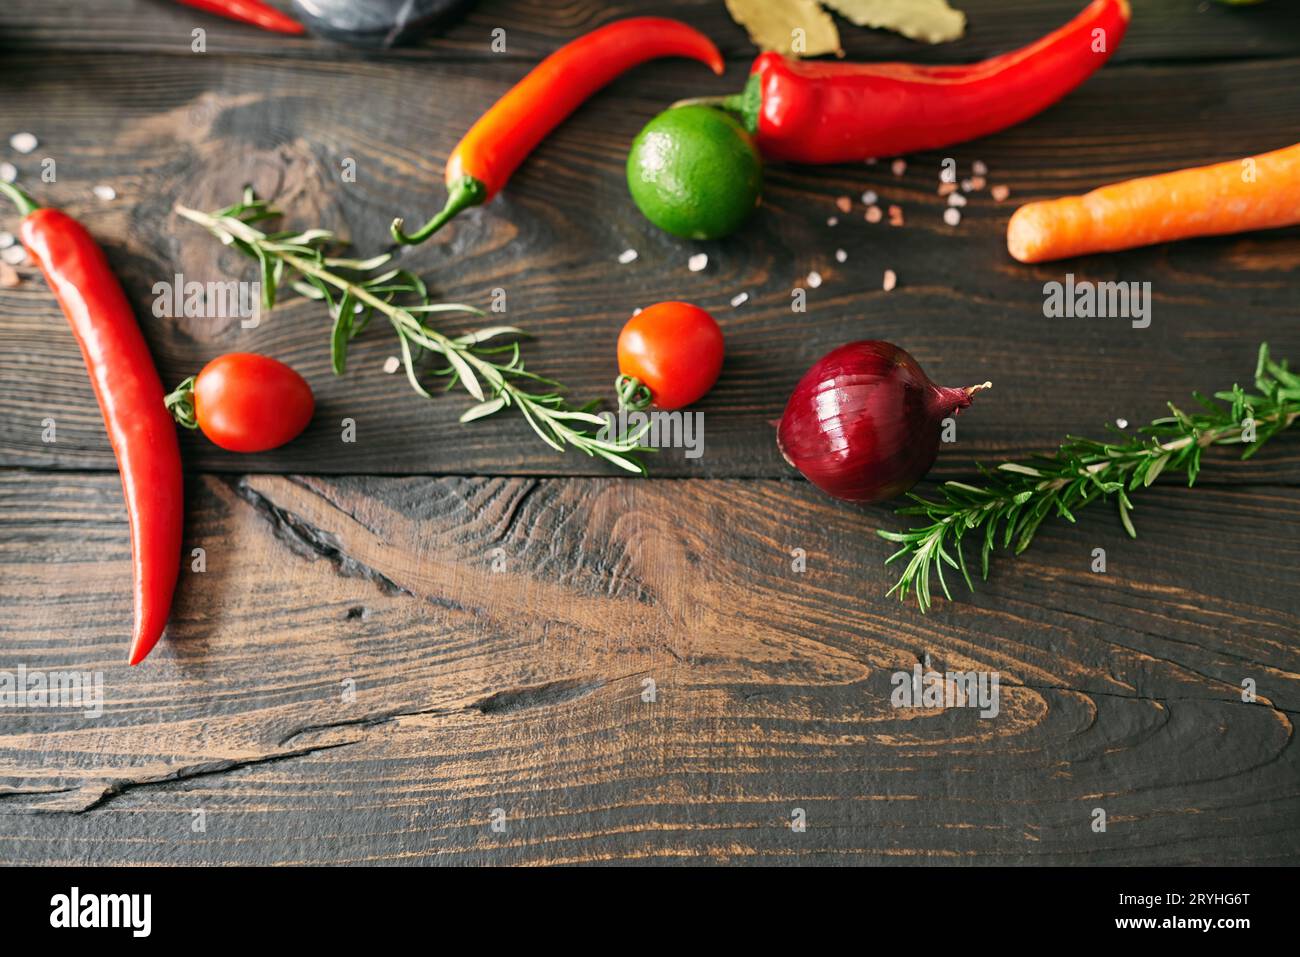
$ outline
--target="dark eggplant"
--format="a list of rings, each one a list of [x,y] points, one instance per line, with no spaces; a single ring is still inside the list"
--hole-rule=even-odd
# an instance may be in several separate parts
[[[474,5],[475,0],[293,0],[296,14],[313,33],[337,41],[363,47],[384,48],[414,41],[447,25]]]

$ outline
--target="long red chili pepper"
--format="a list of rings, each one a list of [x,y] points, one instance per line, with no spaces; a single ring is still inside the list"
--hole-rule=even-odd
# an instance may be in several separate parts
[[[715,45],[700,32],[676,20],[653,17],[636,17],[613,22],[568,43],[542,61],[474,124],[450,155],[444,172],[449,195],[444,209],[413,235],[402,232],[403,219],[394,220],[391,231],[396,242],[407,244],[421,243],[463,209],[490,200],[540,141],[594,93],[631,68],[652,59],[674,56],[693,58],[705,63],[721,76],[725,63]]]
[[[132,546],[134,627],[128,662],[134,666],[146,657],[164,631],[179,570],[183,522],[183,477],[175,426],[164,404],[164,390],[131,308],[100,247],[81,224],[60,210],[38,207],[25,193],[8,183],[0,182],[0,192],[12,199],[24,215],[20,231],[22,242],[54,291],[81,349],[119,467],[130,527]]]
[[[177,2],[211,13],[254,25],[270,31],[293,35],[305,34],[305,28],[301,23],[284,13],[258,0],[177,0]]]
[[[723,99],[723,105],[741,112],[765,155],[771,158],[809,164],[840,163],[938,148],[987,135],[1026,120],[1065,96],[1105,63],[1123,38],[1131,14],[1127,0],[1094,0],[1074,20],[1030,45],[981,62],[959,66],[928,66],[899,63],[794,62],[774,53],[761,54],[755,61],[745,93]]]

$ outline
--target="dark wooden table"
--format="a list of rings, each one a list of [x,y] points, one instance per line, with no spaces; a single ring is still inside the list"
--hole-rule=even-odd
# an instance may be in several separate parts
[[[1013,201],[974,194],[957,229],[942,224],[938,154],[914,155],[900,178],[885,164],[769,171],[765,207],[741,235],[715,244],[678,242],[645,223],[628,200],[622,166],[631,137],[675,98],[736,89],[754,51],[717,0],[614,5],[486,0],[444,39],[386,56],[363,56],[310,39],[284,40],[153,0],[8,0],[0,12],[0,152],[44,200],[81,216],[109,250],[168,383],[230,349],[273,353],[305,372],[320,408],[305,437],[272,455],[233,456],[187,434],[187,547],[206,550],[206,572],[183,572],[168,637],[143,667],[127,668],[129,542],[117,475],[79,354],[45,285],[28,265],[0,296],[0,668],[102,671],[106,702],[99,719],[72,709],[0,709],[0,863],[125,863],[1271,863],[1300,861],[1300,759],[1291,722],[1300,707],[1300,442],[1284,436],[1247,464],[1213,453],[1195,490],[1167,481],[1136,498],[1137,542],[1105,506],[1044,528],[1027,554],[996,560],[989,581],[924,615],[883,595],[893,580],[875,529],[900,527],[890,508],[845,506],[818,493],[780,461],[770,427],[803,369],[834,344],[869,336],[903,344],[942,383],[993,381],[931,477],[970,476],[973,464],[1050,448],[1064,435],[1149,420],[1171,400],[1249,380],[1258,341],[1299,360],[1297,230],[1200,241],[1029,268],[1008,259],[1002,237],[1015,201],[1084,190],[1115,179],[1273,149],[1300,140],[1300,6],[1279,1],[1236,11],[1196,0],[1136,0],[1132,32],[1109,66],[1063,103],[1017,129],[948,151],[965,174],[980,159]],[[159,280],[249,278],[246,263],[170,212],[176,201],[207,209],[233,200],[246,180],[283,203],[291,223],[334,227],[366,254],[384,249],[387,220],[440,206],[442,161],[468,123],[544,54],[579,32],[634,11],[677,15],[715,36],[730,61],[723,80],[685,61],[648,64],[592,100],[523,166],[503,196],[403,258],[446,298],[486,305],[494,288],[507,290],[509,320],[529,329],[528,361],[584,397],[609,394],[617,331],[635,306],[682,297],[714,310],[727,336],[728,365],[705,402],[705,455],[657,454],[650,479],[624,478],[580,454],[554,455],[509,414],[462,428],[463,396],[422,400],[381,367],[396,345],[377,324],[355,343],[346,377],[330,374],[326,320],[315,305],[292,297],[261,324],[152,317],[152,286]],[[1081,0],[967,0],[969,36],[936,49],[842,24],[849,56],[961,62],[1021,44],[1069,19]],[[1043,318],[1043,285],[1070,272],[1082,279],[1152,282],[1152,325]],[[1002,712],[890,708],[891,674],[928,659],[936,669],[997,671]],[[858,196],[868,188],[905,210],[905,228],[866,224]],[[802,315],[790,312],[791,291],[813,269],[825,278]],[[39,150],[21,158],[6,143],[19,130],[37,134]],[[56,159],[56,182],[38,182],[40,157]],[[193,26],[207,28],[207,53],[190,52]],[[488,51],[493,28],[506,28],[507,52]],[[339,441],[342,418],[357,422],[356,444]],[[1089,571],[1094,548],[1108,552],[1106,574]],[[356,160],[356,183],[339,181],[345,159]]]

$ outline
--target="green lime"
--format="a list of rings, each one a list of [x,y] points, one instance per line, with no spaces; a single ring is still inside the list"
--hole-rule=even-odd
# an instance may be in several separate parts
[[[734,232],[761,201],[762,161],[750,135],[730,114],[708,106],[692,105],[669,109],[651,120],[633,141],[627,164],[628,185],[635,203],[648,220],[671,234],[690,239],[717,239]]]

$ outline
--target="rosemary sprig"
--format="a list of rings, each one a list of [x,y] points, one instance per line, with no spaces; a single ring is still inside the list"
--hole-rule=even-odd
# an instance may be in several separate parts
[[[577,409],[567,403],[558,383],[525,369],[517,339],[503,345],[493,341],[524,334],[514,326],[493,326],[455,337],[446,336],[426,323],[431,314],[459,313],[485,317],[484,311],[462,303],[432,303],[426,283],[408,270],[390,267],[391,253],[363,260],[328,256],[325,251],[339,242],[329,230],[312,229],[301,232],[263,232],[252,224],[281,215],[278,210],[246,189],[240,202],[208,214],[177,204],[175,212],[207,229],[222,242],[257,260],[261,269],[262,307],[269,311],[287,274],[298,276],[290,285],[302,295],[325,303],[333,319],[331,355],[334,374],[344,374],[347,347],[377,313],[386,317],[399,337],[402,361],[410,384],[421,396],[432,397],[417,373],[415,362],[425,354],[440,355],[447,365],[431,370],[430,375],[446,377],[444,392],[460,383],[477,402],[459,417],[464,424],[511,406],[517,408],[540,438],[558,452],[567,445],[640,475],[645,471],[636,454],[653,450],[639,443],[648,425],[624,435],[601,436],[608,421],[593,413],[594,403]],[[550,389],[533,393],[519,383],[530,382]]]
[[[1029,546],[1039,525],[1051,514],[1075,522],[1074,512],[1097,499],[1116,498],[1122,525],[1135,538],[1130,491],[1151,485],[1163,472],[1184,472],[1191,487],[1199,474],[1202,451],[1210,445],[1246,444],[1242,459],[1248,459],[1269,439],[1291,426],[1300,415],[1300,376],[1269,357],[1267,343],[1260,346],[1253,394],[1237,385],[1210,398],[1192,393],[1203,411],[1188,413],[1169,403],[1171,414],[1139,429],[1144,434],[1109,443],[1069,436],[1054,454],[1036,456],[1026,463],[1004,463],[993,469],[978,466],[986,482],[979,486],[951,480],[940,485],[941,500],[935,501],[909,494],[916,504],[897,510],[900,515],[922,515],[929,521],[902,532],[879,530],[878,535],[901,546],[885,563],[908,559],[900,578],[889,592],[903,600],[912,591],[923,614],[931,606],[931,570],[936,571],[944,595],[952,599],[942,573],[944,564],[960,571],[968,587],[973,589],[962,548],[964,536],[973,529],[981,540],[981,573],[987,579],[990,554],[1000,546],[1021,553]]]

